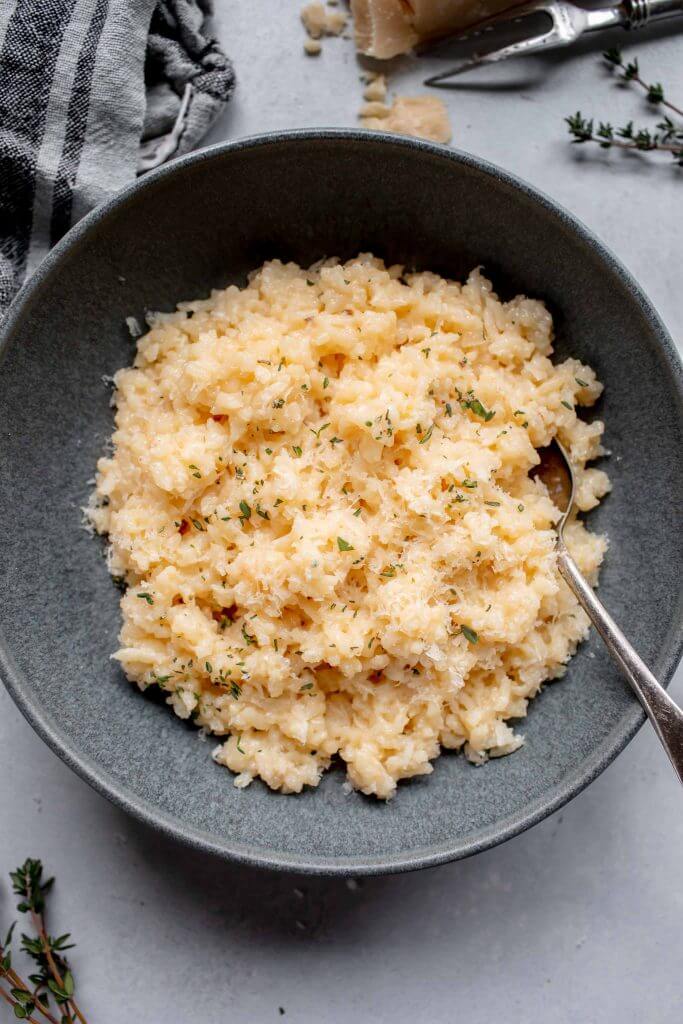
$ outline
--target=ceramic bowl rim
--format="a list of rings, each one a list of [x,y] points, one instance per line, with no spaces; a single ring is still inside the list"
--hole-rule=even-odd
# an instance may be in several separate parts
[[[189,826],[133,793],[110,776],[94,759],[77,751],[53,718],[33,696],[29,682],[15,664],[3,635],[0,631],[0,676],[20,711],[47,745],[91,787],[141,822],[193,848],[243,864],[267,869],[333,876],[386,874],[430,867],[476,854],[514,837],[544,819],[583,790],[616,758],[646,719],[636,702],[590,757],[528,806],[481,830],[475,838],[452,840],[398,854],[351,857],[334,857],[293,854],[219,840],[209,832]],[[458,163],[510,187],[542,207],[574,235],[589,246],[630,291],[649,322],[678,391],[680,416],[683,420],[683,365],[671,338],[649,299],[623,264],[581,221],[550,197],[513,174],[485,160],[456,149],[393,134],[341,128],[306,128],[256,134],[209,146],[180,157],[134,181],[84,217],[57,243],[13,301],[0,328],[0,365],[27,308],[73,247],[128,201],[187,168],[241,150],[256,150],[298,141],[335,140],[385,145],[419,152]],[[669,651],[660,677],[667,686],[683,652],[683,623],[666,638]]]

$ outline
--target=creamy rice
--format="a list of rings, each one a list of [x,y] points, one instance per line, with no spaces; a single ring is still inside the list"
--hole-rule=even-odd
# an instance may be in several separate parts
[[[502,303],[478,269],[462,285],[430,273],[410,274],[365,254],[345,264],[330,259],[307,270],[273,261],[254,273],[243,290],[233,286],[150,319],[150,331],[138,341],[135,365],[116,374],[114,455],[100,459],[91,520],[110,540],[110,571],[126,580],[118,662],[140,689],[159,685],[175,713],[221,738],[213,758],[233,770],[238,787],[257,777],[286,794],[316,785],[335,754],[342,757],[352,786],[384,799],[393,796],[398,780],[429,772],[442,747],[462,751],[474,763],[513,752],[523,741],[508,721],[522,718],[544,681],[560,677],[589,623],[555,569],[554,526],[560,516],[542,484],[529,478],[540,448],[557,435],[570,451],[577,473],[579,510],[589,511],[610,488],[606,475],[585,463],[599,455],[603,424],[579,420],[575,405],[591,406],[602,390],[592,370],[574,359],[552,363],[552,318],[541,302],[521,296]],[[607,543],[574,518],[566,528],[567,543],[581,570],[594,583]]]

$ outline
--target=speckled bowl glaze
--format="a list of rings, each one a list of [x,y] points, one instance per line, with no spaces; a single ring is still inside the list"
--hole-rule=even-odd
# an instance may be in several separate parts
[[[102,379],[131,361],[134,348],[124,321],[238,281],[267,257],[291,258],[305,265],[327,253],[347,257],[368,249],[386,258],[458,278],[481,262],[504,298],[520,292],[545,298],[556,320],[558,359],[570,354],[590,362],[607,388],[597,414],[606,420],[613,493],[590,518],[593,529],[608,532],[611,541],[599,594],[662,682],[670,679],[681,651],[681,533],[683,390],[680,362],[662,324],[633,279],[589,232],[553,202],[505,172],[462,153],[411,140],[354,131],[317,130],[256,137],[196,153],[151,174],[84,219],[54,250],[14,304],[3,326],[0,383],[0,571],[4,585],[0,671],[19,708],[51,747],[95,788],[140,819],[196,847],[251,864],[319,873],[380,873],[432,865],[481,851],[530,827],[580,791],[617,755],[644,719],[638,706],[595,636],[574,657],[566,678],[541,692],[521,727],[527,743],[512,756],[475,768],[458,755],[445,754],[435,762],[433,774],[403,785],[389,804],[344,792],[342,770],[328,772],[319,788],[291,798],[272,793],[260,782],[239,791],[195,731],[128,683],[109,656],[117,644],[119,595],[105,567],[102,544],[84,531],[80,509],[91,490],[94,467],[113,426],[109,392]]]

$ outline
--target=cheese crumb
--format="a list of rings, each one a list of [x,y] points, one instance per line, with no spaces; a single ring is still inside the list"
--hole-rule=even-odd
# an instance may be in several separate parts
[[[304,52],[310,56],[316,56],[320,54],[322,50],[322,43],[317,39],[307,38],[304,43]]]
[[[345,12],[327,8],[323,3],[315,1],[304,6],[301,10],[301,19],[308,36],[315,41],[325,36],[333,36],[340,35],[346,26],[347,22],[347,16]]]
[[[359,114],[363,127],[372,130],[389,131],[442,143],[448,143],[453,137],[448,112],[442,101],[431,96],[396,96],[391,107],[378,103],[367,103],[361,109]]]
[[[382,102],[386,99],[387,93],[387,89],[386,76],[378,73],[370,73],[366,79],[366,83],[363,95],[367,101],[377,101]]]

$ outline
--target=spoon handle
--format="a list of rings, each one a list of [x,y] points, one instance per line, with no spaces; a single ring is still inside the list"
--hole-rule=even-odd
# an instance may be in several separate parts
[[[677,706],[637,654],[624,635],[598,599],[562,542],[558,549],[557,563],[559,572],[568,584],[600,634],[608,650],[620,667],[648,716],[673,765],[679,779],[683,784],[683,711]]]

